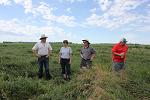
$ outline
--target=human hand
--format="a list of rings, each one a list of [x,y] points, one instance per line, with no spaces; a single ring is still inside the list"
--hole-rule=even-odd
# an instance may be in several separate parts
[[[81,58],[83,58],[83,56],[84,55],[80,54]]]
[[[122,59],[124,57],[124,53],[122,53],[120,55]]]
[[[92,58],[89,60],[92,61],[94,59]]]
[[[60,64],[60,60],[58,60],[58,64]]]
[[[95,58],[91,57],[90,61],[94,61],[92,60]]]
[[[36,57],[40,58],[41,56],[38,54],[36,54]]]
[[[69,63],[70,64],[73,62],[70,60]]]
[[[46,58],[49,58],[49,55],[47,55]]]

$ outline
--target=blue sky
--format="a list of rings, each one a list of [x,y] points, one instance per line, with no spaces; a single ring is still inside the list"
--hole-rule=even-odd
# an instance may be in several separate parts
[[[0,42],[5,41],[39,41],[40,35],[45,33],[48,37],[48,41],[52,42],[55,41],[61,41],[66,39],[72,42],[78,43],[82,43],[81,39],[88,39],[92,43],[114,43],[118,42],[122,37],[126,38],[130,42],[128,43],[150,44],[150,38],[149,40],[150,34],[150,0],[0,0]]]

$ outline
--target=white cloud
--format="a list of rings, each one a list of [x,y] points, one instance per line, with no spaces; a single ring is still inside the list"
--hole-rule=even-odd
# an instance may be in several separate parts
[[[54,16],[53,11],[54,9],[48,6],[50,5],[46,4],[48,3],[40,2],[40,5],[32,9],[34,10],[32,12],[34,16],[38,16],[38,15],[43,17],[41,18],[51,21],[57,20],[55,18],[55,14]]]
[[[95,13],[97,9],[98,8],[94,8],[90,10],[91,13]]]
[[[84,0],[58,0],[61,2],[71,2],[69,3],[79,2],[86,1]]]
[[[25,39],[26,39],[27,42],[28,40],[27,36],[28,37],[33,37],[29,39],[29,41],[38,40],[36,36],[36,33],[37,35],[38,33],[40,38],[40,34],[46,34],[46,35],[51,38],[49,39],[52,41],[62,41],[63,39],[67,39],[71,41],[74,40],[78,40],[78,39],[75,34],[70,33],[66,33],[64,30],[64,29],[58,27],[48,26],[43,26],[41,27],[28,24],[24,24],[23,22],[18,20],[19,19],[14,18],[16,19],[13,19],[8,21],[4,20],[0,20],[0,36],[7,35],[8,35],[11,39],[13,35],[14,38],[17,38],[19,35],[21,39]],[[16,41],[20,40],[20,39],[15,39],[17,40],[13,40]],[[0,39],[2,42],[2,40],[4,41],[1,37]],[[6,33],[8,34],[5,34]],[[25,40],[22,40],[23,41]]]
[[[137,13],[132,12],[131,14],[130,10],[133,10],[144,3],[148,1],[144,0],[142,1],[136,0],[115,0],[112,4],[110,8],[105,12],[104,13],[103,15],[99,15],[93,14],[88,18],[86,20],[87,23],[86,24],[99,27],[104,27],[112,29],[118,28],[124,25],[129,24],[132,22],[139,21],[144,18],[143,15],[141,15]],[[106,2],[107,2],[107,3],[112,1],[106,0],[107,1],[103,0],[101,0]]]
[[[19,20],[15,19],[9,21],[1,20],[0,21],[0,31],[6,32],[10,32],[20,34],[28,35],[36,33],[38,28],[34,26],[26,25],[20,23]]]
[[[25,9],[25,13],[28,13],[32,11],[32,0],[0,0],[0,4],[2,4],[6,6],[9,5],[11,5],[12,1],[13,2],[17,4],[21,4],[24,8]]]
[[[46,3],[42,2],[41,1],[39,6],[34,8],[32,12],[34,15],[35,16],[39,16],[37,15],[42,16],[42,18],[48,21],[48,23],[56,22],[59,23],[63,24],[70,27],[74,27],[76,25],[75,18],[73,16],[69,16],[65,15],[57,16],[53,14],[54,8],[50,8],[50,6]]]
[[[71,13],[71,8],[67,8],[66,11],[69,13]]]
[[[134,9],[143,3],[144,3],[144,1],[132,0],[116,0],[114,3],[114,4],[107,13],[110,15],[114,16],[118,16],[117,17],[122,15],[123,14],[124,14],[133,9]]]
[[[65,15],[57,16],[53,14],[54,8],[50,8],[49,5],[43,2],[42,3],[41,1],[39,6],[34,8],[33,10],[33,14],[36,16],[37,15],[43,16],[41,17],[46,20],[51,23],[51,22],[55,22],[63,24],[67,26],[72,27],[76,26],[75,17],[73,16],[69,16]]]
[[[57,17],[56,21],[59,23],[62,23],[67,26],[72,27],[76,26],[77,22],[76,24],[75,19],[73,16],[69,16],[63,15],[58,17]]]
[[[54,10],[56,10],[56,8],[54,8],[50,7],[47,3],[41,2],[40,1],[39,5],[32,5],[32,0],[5,0],[1,1],[0,0],[0,4],[5,6],[10,5],[11,2],[16,4],[22,5],[24,8],[25,14],[31,13],[34,17],[39,17],[41,18],[40,21],[45,21],[44,23],[46,24],[47,22],[47,25],[40,26],[32,25],[32,22],[28,21],[26,20],[28,19],[17,20],[19,19],[15,18],[11,20],[0,20],[0,40],[3,41],[9,40],[10,41],[33,41],[38,40],[38,39],[40,36],[40,34],[46,34],[49,38],[50,36],[49,41],[62,41],[63,39],[67,39],[70,41],[75,41],[79,39],[75,34],[71,33],[66,33],[63,29],[56,26],[55,27],[51,26],[52,24],[49,25],[49,23],[60,23],[67,26],[72,27],[76,25],[75,18],[72,16],[63,15],[59,16],[54,15]],[[33,19],[31,16],[30,17],[30,19]],[[38,34],[38,38],[37,36]]]
[[[0,5],[6,5],[4,6],[8,5],[11,5],[11,1],[9,0],[0,0]]]
[[[1,20],[0,21],[0,31],[6,32],[10,32],[18,34],[31,35],[32,35],[36,33],[44,34],[45,33],[50,35],[54,35],[52,34],[56,33],[57,30],[55,30],[55,27],[47,26],[40,27],[31,25],[29,24],[23,24],[25,23],[18,21],[20,20],[14,19],[9,21]]]
[[[47,24],[51,24],[56,22],[59,23],[63,24],[69,27],[73,27],[76,26],[75,18],[74,16],[70,16],[64,15],[58,16],[54,15],[54,10],[56,10],[56,8],[53,8],[49,6],[50,5],[44,2],[40,2],[39,5],[35,6],[33,6],[32,1],[33,0],[12,0],[17,4],[19,4],[23,6],[25,10],[26,15],[28,13],[34,14],[32,15],[35,17],[41,17],[42,19],[47,21]],[[0,4],[8,5],[11,1],[9,0],[2,0],[1,2],[0,0]],[[69,12],[71,9],[72,8],[68,8],[67,11]],[[76,0],[79,1],[83,1],[81,0]],[[71,1],[74,2],[74,1],[75,0]]]
[[[33,12],[32,11],[32,0],[15,0],[13,1],[17,4],[19,4],[23,5],[24,9],[25,9],[25,13]]]
[[[110,0],[97,0],[98,3],[101,8],[102,12],[103,11],[107,10],[112,3],[112,1]]]

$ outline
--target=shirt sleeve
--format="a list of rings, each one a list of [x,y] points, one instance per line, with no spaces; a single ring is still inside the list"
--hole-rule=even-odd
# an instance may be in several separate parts
[[[48,42],[48,46],[49,50],[51,50],[52,52],[52,48],[50,44]]]
[[[38,43],[37,43],[33,46],[32,50],[38,50]]]
[[[114,47],[113,45],[112,52],[116,52],[117,50],[117,45],[115,45]]]
[[[61,54],[62,52],[62,48],[61,46],[59,53]]]

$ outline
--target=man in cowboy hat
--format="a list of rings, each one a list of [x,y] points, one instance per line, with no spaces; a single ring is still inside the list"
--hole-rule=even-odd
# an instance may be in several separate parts
[[[35,44],[33,48],[32,49],[32,50],[34,54],[38,59],[38,63],[39,67],[38,76],[39,79],[42,78],[43,74],[43,65],[45,67],[46,79],[48,79],[48,80],[52,78],[49,72],[49,57],[51,53],[52,49],[51,45],[47,42],[46,43],[46,39],[49,38],[44,35],[46,34],[42,34],[40,39],[41,41]]]
[[[81,41],[83,41],[83,47],[81,49],[80,53],[81,59],[80,68],[83,69],[87,68],[91,68],[92,63],[93,59],[95,56],[96,52],[94,48],[90,47],[90,43],[89,40],[85,39]]]
[[[117,72],[119,72],[120,78],[123,80],[125,77],[125,69],[126,55],[128,48],[127,43],[126,45],[127,41],[125,38],[122,38],[120,42],[115,45],[112,49],[112,54],[113,66],[113,70]]]

